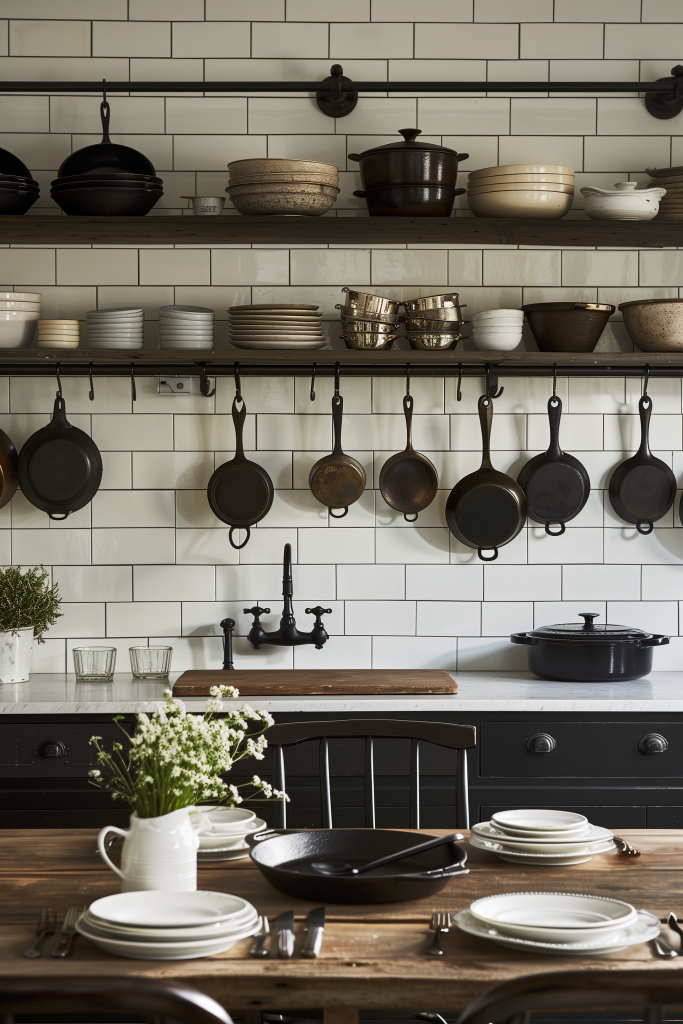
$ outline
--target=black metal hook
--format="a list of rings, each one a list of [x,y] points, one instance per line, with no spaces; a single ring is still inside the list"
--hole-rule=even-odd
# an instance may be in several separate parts
[[[335,361],[335,375],[334,394],[334,398],[337,399],[339,398],[340,386],[340,363]]]
[[[58,388],[57,395],[58,398],[62,398],[63,393],[62,392],[62,386],[60,374],[60,363],[57,361],[55,370],[56,374],[57,384]]]
[[[458,402],[462,400],[461,386],[462,376],[462,365],[461,362],[458,366],[458,379],[457,383],[456,398]]]
[[[106,84],[106,78],[103,78],[102,82],[103,84],[102,90],[103,94],[103,103],[105,104],[107,103]]]
[[[311,402],[315,401],[316,395],[315,390],[316,368],[316,363],[313,363],[312,368],[312,373],[310,389],[310,400]]]
[[[411,370],[410,363],[406,363],[406,397],[410,396]]]
[[[241,390],[241,383],[239,367],[239,363],[237,360],[234,365],[234,376],[236,392],[236,402],[242,402],[243,400]]]
[[[215,385],[209,392],[209,381],[207,375],[206,364],[199,364],[200,386],[200,392],[205,397],[212,397],[215,393]]]
[[[132,401],[134,402],[137,400],[137,396],[135,376],[135,363],[131,362],[130,370],[131,388]]]
[[[489,398],[494,399],[499,398],[502,394],[504,390],[504,386],[498,389],[498,377],[496,371],[491,377],[491,371],[490,364],[486,363],[485,367],[486,383],[486,394]]]
[[[90,384],[89,397],[90,401],[94,401],[94,394],[93,371],[93,365],[92,361],[89,365],[89,376]]]
[[[649,364],[646,364],[645,369],[645,374],[643,382],[643,388],[642,397],[647,399],[648,395],[647,392],[649,380],[650,369]]]

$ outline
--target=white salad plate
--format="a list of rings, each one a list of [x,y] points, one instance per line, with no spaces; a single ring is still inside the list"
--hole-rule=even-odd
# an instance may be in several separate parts
[[[474,917],[508,934],[543,941],[549,940],[565,942],[588,941],[597,935],[629,926],[636,921],[636,910],[629,903],[605,897],[566,893],[531,892],[527,893],[511,893],[486,897],[471,903],[469,910]]]
[[[235,943],[256,933],[260,928],[258,916],[250,926],[218,938],[195,941],[188,940],[175,942],[148,942],[131,939],[113,939],[101,934],[81,919],[77,923],[77,928],[80,934],[94,942],[97,946],[107,952],[132,959],[149,960],[179,960],[199,958],[218,954],[229,950]]]
[[[142,338],[138,341],[99,341],[91,340],[86,347],[94,349],[108,349],[131,350],[137,350],[142,349],[143,345]]]
[[[212,922],[228,920],[241,913],[248,904],[242,897],[220,892],[207,890],[186,891],[146,890],[116,894],[98,899],[91,904],[89,913],[100,919],[114,924],[145,928],[182,927],[205,925]]]
[[[81,919],[91,931],[97,931],[101,936],[120,940],[151,941],[155,942],[194,941],[214,940],[244,929],[250,927],[259,914],[251,904],[246,904],[244,910],[234,918],[224,921],[213,922],[207,925],[179,928],[140,928],[124,925],[116,925],[100,920],[87,909]]]
[[[541,844],[545,846],[561,844],[593,842],[612,839],[613,833],[608,829],[590,824],[583,829],[557,835],[531,832],[515,835],[495,827],[492,822],[482,822],[472,826],[472,832],[480,838],[512,844]]]
[[[512,863],[531,864],[545,864],[551,866],[560,866],[583,863],[589,861],[593,856],[615,850],[613,842],[598,844],[590,847],[586,846],[572,852],[568,850],[560,852],[518,852],[501,844],[481,839],[475,836],[469,838],[469,843],[474,847],[495,854],[501,859]]]
[[[553,831],[558,832],[585,827],[588,823],[588,819],[583,815],[566,811],[536,808],[503,811],[493,814],[491,820],[493,824],[504,829],[508,827],[516,830],[527,831]]]
[[[452,920],[460,929],[468,934],[489,940],[497,944],[508,948],[550,955],[569,956],[589,956],[604,955],[622,950],[636,944],[647,942],[658,936],[660,931],[660,921],[653,915],[643,910],[637,910],[634,923],[613,931],[608,931],[587,942],[567,943],[526,939],[501,933],[496,927],[477,918],[469,910],[464,910],[452,916]]]
[[[256,813],[247,809],[236,807],[226,807],[216,805],[204,807],[199,806],[196,811],[201,814],[203,819],[203,832],[220,833],[227,835],[243,834],[245,830],[250,828],[256,819]]]
[[[302,341],[298,339],[280,339],[248,340],[231,336],[230,335],[229,340],[233,346],[239,349],[320,349],[327,345],[327,338]]]
[[[209,852],[233,852],[239,850],[248,850],[248,846],[245,841],[246,836],[260,832],[267,828],[266,822],[262,819],[255,817],[253,821],[244,826],[239,833],[215,833],[204,830],[199,831],[199,851],[204,853]]]

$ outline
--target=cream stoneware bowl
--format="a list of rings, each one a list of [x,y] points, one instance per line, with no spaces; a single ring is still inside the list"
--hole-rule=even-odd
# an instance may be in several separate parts
[[[543,182],[535,183],[519,183],[511,182],[504,185],[480,185],[473,183],[468,186],[467,195],[481,194],[504,191],[545,191],[567,193],[573,195],[575,191],[573,184],[559,184]]]
[[[544,191],[501,191],[467,196],[468,206],[475,216],[488,217],[513,217],[541,219],[560,219],[570,210],[573,200],[573,195],[567,193]]]
[[[650,352],[665,351],[683,351],[683,299],[670,298],[649,300],[633,301],[620,304],[618,308],[623,314],[624,322],[629,335],[637,347],[642,351]]]
[[[473,178],[523,174],[531,174],[574,175],[574,169],[569,165],[539,164],[514,164],[483,168],[470,172],[469,177],[470,182]]]
[[[509,182],[532,183],[557,183],[573,185],[575,181],[574,175],[552,174],[534,174],[516,173],[518,174],[500,175],[474,178],[469,181],[470,185],[490,184],[503,185]]]

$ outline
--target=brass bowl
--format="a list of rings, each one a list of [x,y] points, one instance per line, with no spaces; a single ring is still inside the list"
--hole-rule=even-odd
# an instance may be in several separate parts
[[[460,333],[438,333],[438,334],[423,332],[412,332],[407,334],[408,340],[412,349],[428,351],[433,351],[449,349],[455,346],[460,338]]]
[[[393,334],[372,332],[345,332],[342,336],[347,348],[359,350],[378,350],[390,348],[397,335]]]

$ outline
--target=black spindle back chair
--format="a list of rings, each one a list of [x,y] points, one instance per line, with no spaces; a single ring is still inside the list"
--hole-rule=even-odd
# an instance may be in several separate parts
[[[273,779],[275,788],[286,792],[286,779],[283,748],[316,739],[320,739],[319,762],[320,792],[323,828],[333,828],[329,762],[329,738],[363,738],[365,742],[364,763],[365,827],[374,828],[376,824],[374,770],[374,738],[406,738],[411,740],[410,761],[409,828],[420,828],[420,742],[426,742],[456,750],[455,828],[469,828],[467,765],[466,750],[476,746],[476,729],[472,726],[438,722],[373,719],[346,720],[276,724],[267,731],[268,746],[273,748]],[[280,827],[285,828],[287,823],[287,803],[281,802]]]

